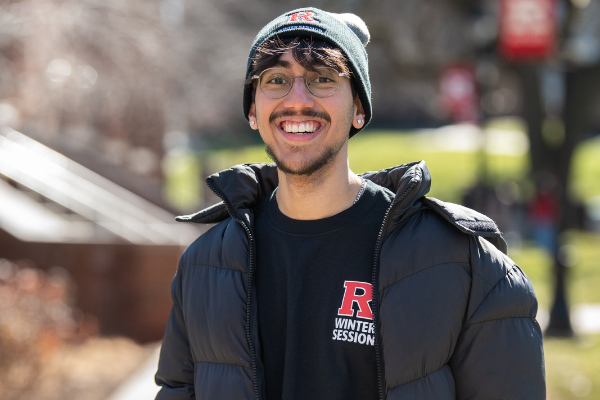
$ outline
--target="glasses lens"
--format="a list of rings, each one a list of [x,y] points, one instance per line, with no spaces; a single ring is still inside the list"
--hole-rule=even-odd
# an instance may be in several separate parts
[[[260,81],[259,81],[261,90],[270,98],[280,98],[286,95],[290,90],[292,83],[292,77],[286,70],[278,68],[271,68],[263,71],[260,76]]]
[[[316,97],[327,97],[333,95],[338,89],[341,77],[338,72],[334,69],[326,67],[319,67],[314,71],[309,71],[306,76],[292,76],[287,70],[280,68],[272,68],[264,70],[260,75],[259,80],[260,89],[266,95],[271,98],[281,98],[288,94],[293,84],[294,78],[303,78],[309,91]]]
[[[335,93],[339,85],[340,78],[339,73],[335,70],[327,67],[317,68],[317,71],[310,71],[306,77],[306,81],[309,91],[314,95],[318,97],[328,97]]]

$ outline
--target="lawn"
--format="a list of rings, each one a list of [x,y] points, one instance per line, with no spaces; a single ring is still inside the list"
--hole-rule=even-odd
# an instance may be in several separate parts
[[[416,160],[426,160],[433,177],[430,195],[458,203],[464,190],[480,179],[491,185],[507,180],[514,180],[523,188],[523,197],[531,193],[531,183],[525,178],[528,165],[526,137],[523,132],[523,125],[514,119],[505,119],[492,122],[486,128],[484,135],[469,127],[464,128],[465,134],[457,134],[457,129],[443,129],[426,131],[394,131],[366,130],[350,140],[349,145],[350,164],[353,171],[359,173],[371,170],[376,170]],[[570,190],[574,196],[584,202],[600,195],[600,136],[583,141],[575,150]],[[210,166],[208,173],[227,168],[234,164],[250,162],[270,162],[261,144],[241,148],[210,151],[200,155],[203,159],[203,164]],[[482,144],[479,148],[473,144],[482,140]]]
[[[600,335],[590,335],[571,339],[545,338],[546,376],[548,392],[547,400],[600,400]]]

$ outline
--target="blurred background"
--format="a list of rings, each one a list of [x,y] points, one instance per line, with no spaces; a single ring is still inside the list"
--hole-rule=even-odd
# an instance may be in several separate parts
[[[351,168],[358,174],[424,158],[433,174],[431,196],[472,207],[494,218],[506,235],[510,255],[531,278],[540,302],[539,320],[544,329],[549,399],[600,399],[600,117],[600,0],[316,0],[309,4],[288,0],[0,0],[0,391],[2,399],[106,399],[115,400],[152,398],[157,351],[171,304],[170,285],[181,251],[206,228],[174,223],[174,215],[192,213],[216,200],[203,184],[206,175],[241,162],[268,161],[258,135],[250,129],[242,113],[242,88],[249,47],[257,31],[274,17],[294,8],[310,5],[334,12],[353,12],[364,18],[373,36],[368,46],[373,92],[374,119],[366,130],[350,141]]]

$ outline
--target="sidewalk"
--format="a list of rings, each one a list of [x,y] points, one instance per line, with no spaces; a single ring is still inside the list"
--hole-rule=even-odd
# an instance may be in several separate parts
[[[158,344],[156,349],[148,359],[129,380],[122,385],[110,396],[105,400],[150,400],[154,399],[159,389],[154,383],[154,377],[158,362],[160,348]],[[571,307],[571,321],[576,334],[582,335],[587,334],[595,334],[600,333],[600,304],[583,304]],[[548,312],[545,310],[540,310],[537,318],[543,330],[548,322]]]
[[[591,334],[600,333],[600,304],[579,304],[571,307],[570,312],[571,321],[573,329],[577,335]],[[544,331],[548,323],[549,316],[548,311],[544,309],[539,309],[537,319]]]
[[[150,400],[154,399],[160,388],[154,384],[154,375],[156,371],[158,363],[160,349],[160,345],[157,344],[156,348],[151,355],[146,361],[128,380],[114,391],[106,400]]]

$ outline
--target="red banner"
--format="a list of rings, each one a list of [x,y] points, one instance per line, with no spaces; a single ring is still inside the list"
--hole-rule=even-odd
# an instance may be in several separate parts
[[[556,43],[557,18],[556,13],[556,0],[502,0],[501,7],[499,37],[499,52],[507,59],[511,61],[536,61],[546,59],[553,53]]]

